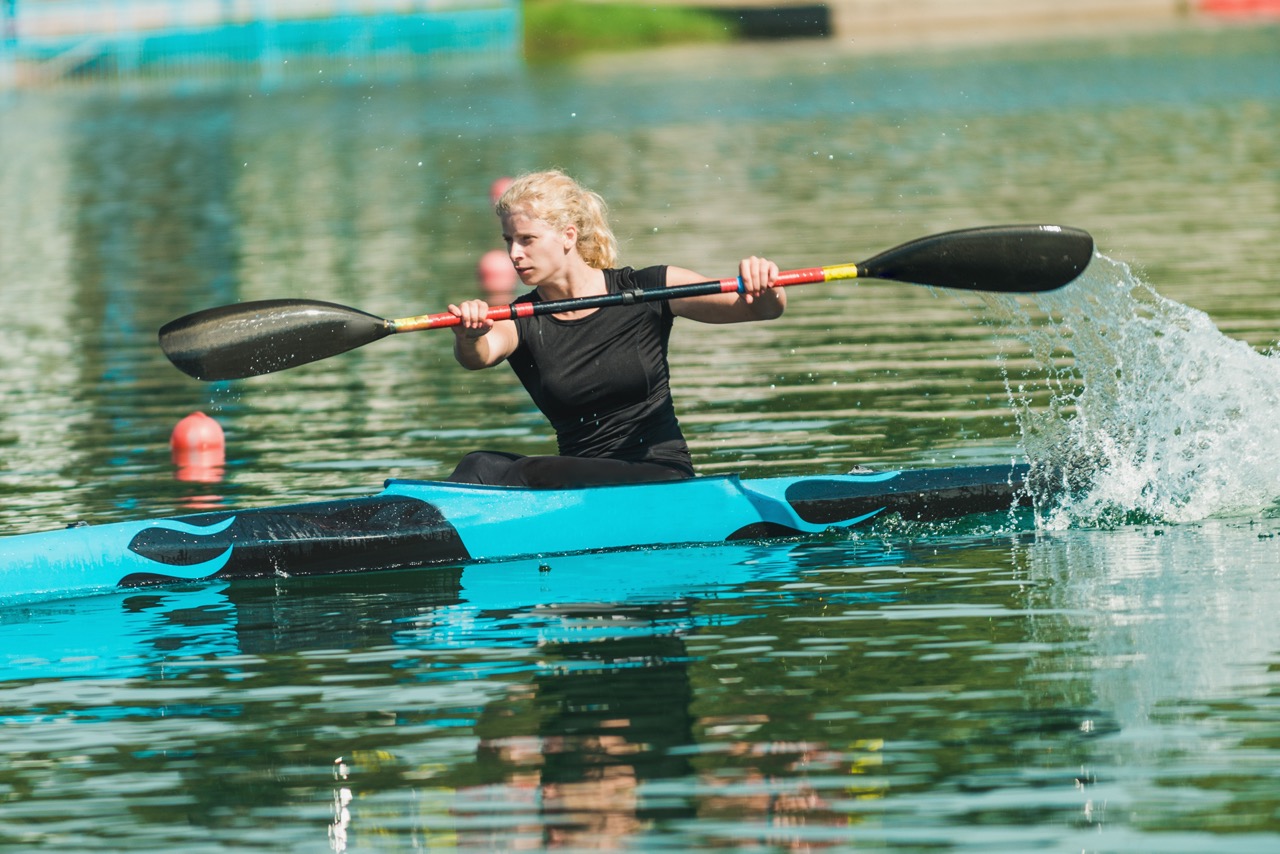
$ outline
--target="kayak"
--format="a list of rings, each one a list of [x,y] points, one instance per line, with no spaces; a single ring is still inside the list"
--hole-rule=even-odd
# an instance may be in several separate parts
[[[468,564],[611,550],[812,536],[836,528],[850,528],[895,514],[907,520],[933,521],[1007,510],[1028,502],[1025,464],[745,479],[731,474],[669,482],[546,490],[390,478],[375,495],[271,507],[206,512],[142,521],[73,526],[62,530],[0,537],[0,604],[85,595],[114,589],[217,579],[307,575]]]

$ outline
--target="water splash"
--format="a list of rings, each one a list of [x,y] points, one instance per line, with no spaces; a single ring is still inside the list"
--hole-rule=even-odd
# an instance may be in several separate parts
[[[1037,499],[1037,522],[1046,528],[1128,524],[1144,521],[1186,522],[1265,508],[1280,499],[1280,468],[1274,459],[1280,436],[1280,354],[1260,352],[1221,333],[1205,313],[1163,297],[1121,263],[1097,254],[1082,278],[1063,289],[1036,297],[1029,307],[1006,295],[984,297],[1004,344],[1001,355],[1007,386],[1029,460],[1039,471],[1052,472],[1051,490],[1068,493],[1049,502],[1044,487]]]

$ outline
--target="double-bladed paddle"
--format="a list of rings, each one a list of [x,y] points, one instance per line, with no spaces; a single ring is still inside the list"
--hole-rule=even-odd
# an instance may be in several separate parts
[[[192,377],[206,381],[242,378],[278,371],[321,360],[368,344],[391,334],[456,326],[461,319],[448,312],[389,320],[334,303],[297,299],[277,299],[239,303],[196,312],[168,323],[158,331],[161,349],[174,365]],[[781,272],[774,287],[857,278],[879,279],[936,287],[1017,293],[1041,292],[1059,288],[1079,276],[1093,255],[1093,238],[1083,230],[1053,225],[985,227],[948,232],[920,238],[888,250],[860,264],[843,264]],[[739,291],[743,285],[737,277],[701,283],[550,301],[517,303],[490,308],[487,317],[496,320]]]

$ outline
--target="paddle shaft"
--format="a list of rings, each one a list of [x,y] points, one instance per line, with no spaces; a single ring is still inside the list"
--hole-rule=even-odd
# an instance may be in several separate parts
[[[300,299],[278,299],[246,302],[203,310],[172,321],[159,330],[159,344],[172,363],[190,376],[204,380],[235,379],[273,372],[321,360],[365,345],[394,333],[459,326],[462,320],[450,311],[391,320],[334,303]],[[1084,270],[1094,253],[1093,239],[1086,231],[1053,225],[1013,226],[967,229],[920,238],[887,250],[862,263],[806,268],[780,273],[774,287],[856,278],[885,280],[935,287],[1007,293],[1034,293],[1056,289],[1073,280]],[[736,277],[705,282],[549,301],[517,303],[492,307],[485,316],[495,321],[654,301],[743,292],[743,283]]]
[[[616,293],[538,302],[526,302],[492,307],[486,315],[487,319],[495,321],[663,300],[668,300],[724,293],[741,293],[744,285],[739,277],[662,288],[634,289]],[[858,276],[857,264],[842,264],[823,267],[799,269],[780,273],[771,287],[779,287],[854,278]],[[444,312],[387,320],[391,333],[398,333],[452,327],[461,324],[461,318],[449,312]]]

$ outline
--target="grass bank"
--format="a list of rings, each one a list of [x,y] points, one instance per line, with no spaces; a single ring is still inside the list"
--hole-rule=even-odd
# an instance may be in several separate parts
[[[600,2],[580,2],[576,0],[527,0],[524,6],[525,56],[532,61],[548,61],[575,54],[624,50],[683,43],[729,42],[737,39],[738,33],[732,22],[711,12],[675,6]]]

